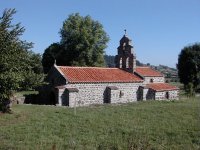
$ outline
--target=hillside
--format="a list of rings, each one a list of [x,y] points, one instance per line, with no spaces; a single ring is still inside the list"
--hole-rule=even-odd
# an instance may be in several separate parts
[[[178,82],[179,81],[178,74],[178,70],[174,68],[169,67],[164,65],[155,66],[151,65],[152,68],[156,70],[157,70],[165,75],[166,79],[166,81],[171,82]]]
[[[200,100],[195,99],[186,100],[172,101],[150,101],[119,105],[104,105],[76,108],[76,116],[74,113],[75,110],[71,108],[50,106],[28,105],[14,105],[13,108],[14,114],[0,114],[0,149],[18,149],[22,150],[49,149],[90,149],[97,149],[101,150],[108,149],[117,149],[121,150],[128,149],[193,149],[199,149],[200,130],[199,121]]]
[[[168,82],[177,82],[179,81],[178,77],[178,73],[177,69],[173,68],[163,65],[156,66],[152,65],[148,64],[150,63],[145,64],[141,62],[138,60],[136,60],[136,65],[139,66],[149,66],[156,70],[158,70],[158,71],[163,73],[165,75],[167,83]],[[115,67],[115,61],[114,63],[115,57],[116,56],[106,55],[104,57],[106,64],[107,67]]]

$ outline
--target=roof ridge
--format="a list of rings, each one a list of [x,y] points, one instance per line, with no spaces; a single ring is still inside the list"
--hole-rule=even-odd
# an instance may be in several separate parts
[[[83,68],[96,69],[118,69],[120,68],[116,68],[102,67],[94,67],[90,66],[92,67],[86,66],[57,66],[57,67],[70,68]]]
[[[160,73],[162,73],[160,71],[156,70],[156,69],[149,66],[143,66],[139,67],[135,67],[138,68],[149,68]]]
[[[174,86],[176,85],[172,85],[168,83],[164,82],[159,82],[155,83],[147,83],[150,84],[167,84],[173,86]]]
[[[146,66],[138,66],[135,68],[150,68],[152,67]]]

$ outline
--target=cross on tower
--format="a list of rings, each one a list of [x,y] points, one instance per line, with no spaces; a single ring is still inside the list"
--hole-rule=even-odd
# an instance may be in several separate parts
[[[127,31],[125,28],[124,32],[125,30],[125,34],[126,36],[126,31]]]
[[[134,50],[132,45],[131,40],[126,34],[127,34],[127,30],[125,28],[124,30],[125,34],[121,39],[119,43],[120,43],[119,47],[117,48],[118,54],[115,58],[116,62],[116,67],[124,70],[130,73],[133,73],[136,67],[136,57],[134,53]]]

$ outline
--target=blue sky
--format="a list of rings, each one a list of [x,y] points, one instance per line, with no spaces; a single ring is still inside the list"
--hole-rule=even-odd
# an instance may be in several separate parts
[[[19,21],[26,30],[22,38],[23,39],[35,43],[34,46],[33,51],[42,54],[47,47],[54,42],[59,42],[60,38],[59,31],[62,26],[63,22],[70,14],[78,12],[83,16],[90,15],[94,20],[98,20],[104,26],[104,30],[106,31],[110,38],[107,49],[105,50],[107,55],[116,55],[120,40],[124,33],[124,29],[126,29],[128,35],[132,40],[137,59],[144,63],[149,63],[153,65],[157,65],[161,64],[170,66],[174,68],[177,62],[178,55],[183,47],[196,42],[200,42],[200,0],[100,0],[58,0],[1,0],[0,3],[1,16],[4,8],[16,8],[17,12],[14,17],[14,22],[18,23]]]

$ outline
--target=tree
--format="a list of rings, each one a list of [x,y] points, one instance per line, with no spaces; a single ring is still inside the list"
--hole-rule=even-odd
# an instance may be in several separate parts
[[[112,67],[110,68],[115,67],[115,56],[108,55],[104,55],[104,57],[105,63],[107,67]]]
[[[43,84],[44,74],[43,75],[42,59],[40,54],[37,54],[32,51],[28,51],[27,54],[28,61],[27,62],[27,68],[23,68],[26,69],[22,74],[23,78],[23,80],[20,85],[20,90],[31,90],[35,89],[41,85]]]
[[[58,65],[79,66],[105,66],[104,57],[104,50],[109,39],[106,33],[103,29],[103,26],[97,21],[91,20],[93,19],[89,16],[83,17],[77,13],[75,14],[69,15],[68,19],[65,20],[61,29],[60,30],[61,40],[59,44],[60,46],[53,44],[48,48],[46,49],[44,54],[43,55],[43,59],[42,61],[45,72],[49,70],[49,64],[53,65],[53,58],[57,60],[56,61]]]
[[[48,73],[48,72],[53,65],[55,61],[56,60],[60,60],[58,56],[59,52],[61,51],[61,47],[59,43],[55,43],[51,44],[47,49],[46,48],[43,54],[42,59],[43,70],[45,74]]]
[[[14,91],[19,90],[24,86],[22,86],[26,80],[27,76],[25,75],[29,74],[30,79],[33,77],[37,76],[38,77],[36,78],[42,80],[43,76],[40,71],[38,66],[38,63],[34,64],[39,57],[28,50],[32,48],[32,43],[29,43],[25,41],[20,40],[20,36],[22,35],[25,30],[24,27],[20,27],[20,23],[12,25],[12,16],[16,13],[16,9],[6,9],[3,13],[2,17],[0,17],[0,92],[0,110],[4,109],[6,111],[10,109],[6,109],[9,103],[10,98],[12,95]],[[29,82],[25,84],[29,85]]]
[[[177,67],[178,71],[179,79],[180,77],[180,82],[184,84],[184,87],[186,91],[190,91],[190,95],[193,95],[193,93],[200,85],[200,43],[197,43],[190,46],[185,47],[182,49],[180,54],[179,54]]]

